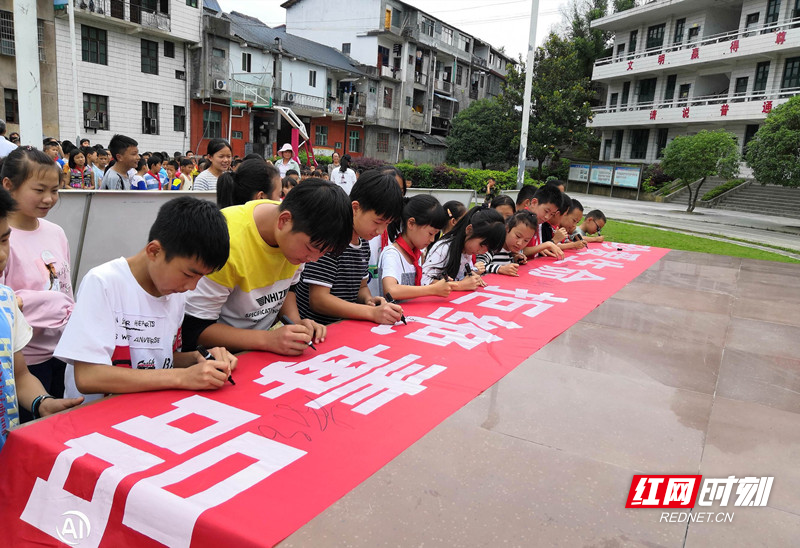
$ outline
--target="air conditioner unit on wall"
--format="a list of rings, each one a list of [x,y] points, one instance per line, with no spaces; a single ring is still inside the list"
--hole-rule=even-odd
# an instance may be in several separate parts
[[[227,91],[228,88],[227,81],[220,79],[215,79],[214,82],[214,90],[219,91]]]
[[[286,102],[290,103],[294,102],[295,98],[294,94],[290,92],[286,92],[283,97],[283,101]]]

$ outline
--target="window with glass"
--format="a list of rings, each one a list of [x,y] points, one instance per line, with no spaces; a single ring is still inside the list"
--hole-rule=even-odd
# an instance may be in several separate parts
[[[783,90],[796,88],[800,87],[800,57],[786,59],[782,81],[781,89]]]
[[[638,103],[650,103],[654,101],[655,97],[655,92],[657,80],[656,78],[647,79],[641,80],[638,84],[639,89],[638,94]]]
[[[461,65],[457,65],[456,72],[456,84],[460,86],[462,85],[463,79],[463,68]]]
[[[204,132],[203,134],[205,138],[213,139],[214,138],[221,138],[222,134],[222,117],[220,111],[208,110],[204,110],[203,115]]]
[[[168,41],[164,41],[164,56],[167,58],[174,58],[175,56],[175,46],[174,42]]]
[[[18,93],[16,89],[4,88],[4,99],[6,116],[5,119],[7,123],[19,123],[19,112]]]
[[[628,46],[629,58],[635,54],[637,48],[638,34],[638,30],[630,31]]]
[[[85,25],[81,25],[81,39],[82,61],[99,64],[107,65],[107,34],[106,30],[100,29]]]
[[[141,72],[156,75],[158,74],[158,42],[150,41],[151,40],[141,39]]]
[[[386,108],[391,109],[393,104],[393,88],[386,86],[384,87],[383,102],[383,107]]]
[[[142,133],[144,134],[159,135],[159,124],[158,115],[159,105],[156,103],[146,102],[142,102]]]
[[[15,56],[15,44],[14,23],[13,12],[2,10],[0,10],[0,54],[4,55]]]
[[[244,136],[242,131],[232,131],[231,134],[231,138],[237,140],[242,140]]]
[[[349,55],[351,52],[351,43],[342,43],[342,47],[341,49],[343,54],[345,54]]]
[[[735,80],[734,96],[741,96],[746,95],[749,81],[749,77],[740,77]]]
[[[753,92],[763,92],[766,88],[769,75],[770,61],[766,61],[764,62],[759,62],[756,66],[756,68],[753,89]]]
[[[646,47],[648,50],[656,48],[659,48],[663,45],[665,28],[665,23],[663,23],[658,25],[650,26],[647,31],[646,43]]]
[[[192,7],[197,8],[198,6],[198,0],[186,0],[186,5]]]
[[[359,153],[361,152],[360,145],[360,131],[349,131],[349,147],[348,149],[350,152]]]
[[[621,106],[623,107],[627,106],[629,98],[630,92],[630,87],[631,83],[629,81],[623,83],[623,86],[621,100]]]
[[[108,96],[83,93],[83,113],[85,122],[93,121],[97,124],[93,129],[98,129],[109,130],[108,103]]]
[[[631,148],[630,159],[646,159],[649,137],[649,129],[633,129],[630,136],[631,140]]]
[[[624,134],[624,130],[614,130],[614,158],[619,158],[621,157],[623,142]]]
[[[173,130],[176,132],[185,132],[186,128],[186,114],[184,106],[173,106]]]
[[[679,105],[686,105],[688,100],[689,94],[690,94],[691,84],[682,84],[679,89],[678,98],[680,102]]]
[[[755,12],[757,13],[748,14],[746,18],[746,22],[745,29],[748,29],[754,27],[758,24],[760,16],[760,12]]]
[[[452,28],[443,27],[442,32],[442,38],[443,42],[449,45],[453,45],[454,33]]]
[[[677,44],[682,42],[683,40],[685,28],[686,18],[682,18],[675,21],[675,28],[673,38],[673,43]]]
[[[792,12],[792,18],[795,19],[800,18],[800,0],[795,0],[794,5]]]
[[[242,52],[241,67],[242,72],[251,72],[251,68],[252,56],[251,54],[246,52]]]
[[[613,93],[610,95],[609,108],[614,109],[617,107],[619,94],[617,93]]]
[[[37,34],[38,44],[39,62],[46,62],[46,57],[44,43],[44,21],[41,19],[37,19]]]
[[[434,21],[426,17],[422,17],[422,20],[420,24],[420,32],[425,35],[433,37],[434,31]]]
[[[377,141],[376,148],[377,152],[382,153],[389,153],[389,133],[385,132],[380,132],[377,136]]]
[[[659,158],[663,157],[663,150],[667,147],[668,135],[669,131],[668,128],[659,128],[657,136],[657,157]]]
[[[315,128],[315,146],[328,146],[328,126],[317,125]]]
[[[665,88],[664,97],[664,101],[672,101],[675,91],[677,76],[673,74],[668,76]]]
[[[212,48],[212,56],[215,57],[220,58],[224,58],[226,57],[225,53],[225,50],[218,48]]]
[[[624,44],[618,44],[617,47],[617,58],[618,60],[623,58],[625,53],[625,49],[626,45]]]
[[[386,47],[382,46],[378,46],[378,66],[388,66],[389,64],[390,50]]]
[[[309,70],[309,75],[308,82],[310,87],[316,87],[316,83],[317,71],[315,70]]]
[[[777,22],[779,18],[780,14],[780,0],[768,0],[765,19],[765,24],[769,24]]]

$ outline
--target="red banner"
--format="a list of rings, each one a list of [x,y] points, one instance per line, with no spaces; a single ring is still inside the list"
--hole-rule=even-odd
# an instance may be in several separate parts
[[[118,396],[13,431],[0,455],[0,529],[9,545],[122,546],[263,546],[278,543],[380,468],[391,459],[660,259],[668,250],[605,242],[561,260],[539,259],[520,269],[520,277],[486,275],[487,287],[471,293],[453,293],[449,300],[429,298],[403,304],[408,325],[380,326],[350,320],[329,327],[327,341],[297,359],[260,352],[243,355],[234,376],[237,383],[213,392],[166,391]]]

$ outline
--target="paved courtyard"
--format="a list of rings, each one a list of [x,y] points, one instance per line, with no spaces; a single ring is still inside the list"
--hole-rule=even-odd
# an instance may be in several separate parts
[[[797,546],[800,534],[800,341],[800,266],[678,251],[674,251],[444,422],[281,544],[285,546],[526,546],[661,546],[668,547]],[[624,508],[633,474],[701,474],[705,477],[775,476],[767,507],[712,509],[735,513],[731,523],[659,523],[661,510]]]

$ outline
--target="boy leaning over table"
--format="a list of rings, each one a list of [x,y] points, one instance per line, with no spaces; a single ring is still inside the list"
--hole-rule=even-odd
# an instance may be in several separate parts
[[[17,300],[12,290],[4,285],[0,285],[0,385],[2,389],[2,403],[0,407],[0,451],[3,446],[10,430],[19,424],[19,404],[33,413],[34,418],[44,417],[82,403],[83,397],[74,398],[57,399],[46,392],[38,378],[29,372],[23,355],[22,350],[32,337],[32,329],[18,308]],[[10,194],[4,188],[0,188],[0,272],[5,269],[9,254],[9,238],[11,231],[8,222],[8,214],[15,209],[16,205]]]

